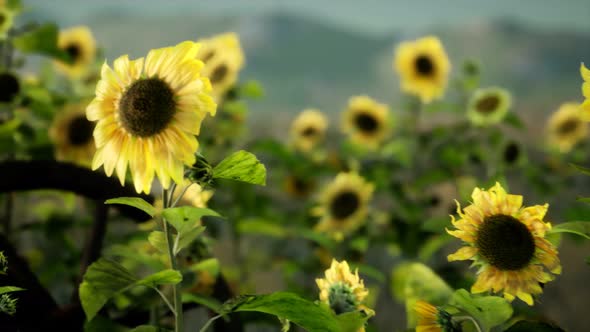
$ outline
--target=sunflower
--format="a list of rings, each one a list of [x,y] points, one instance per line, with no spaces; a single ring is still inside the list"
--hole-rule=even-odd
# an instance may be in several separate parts
[[[53,124],[49,130],[49,135],[55,146],[55,151],[56,159],[62,161],[69,161],[83,166],[90,167],[93,156],[96,150],[93,135],[95,124],[86,119],[85,108],[86,104],[73,104],[68,106],[54,118]]]
[[[533,295],[542,294],[541,284],[555,279],[553,275],[562,272],[556,248],[545,237],[546,231],[551,228],[551,224],[542,221],[548,209],[548,204],[526,207],[522,206],[522,196],[508,194],[500,184],[496,185],[488,190],[474,189],[472,195],[473,203],[462,210],[458,203],[457,212],[461,219],[456,221],[452,216],[452,223],[456,230],[446,232],[464,241],[466,245],[447,257],[449,261],[472,259],[474,266],[479,266],[478,277],[471,289],[471,293],[479,293],[487,291],[502,292],[504,297],[511,302],[516,296],[529,305],[533,305]]]
[[[106,175],[111,176],[114,169],[123,185],[128,165],[131,171],[136,191],[149,193],[155,174],[165,189],[169,188],[172,179],[176,183],[183,183],[183,165],[193,165],[196,160],[195,153],[198,147],[198,142],[195,136],[199,134],[201,123],[207,113],[215,115],[216,105],[210,95],[211,87],[208,79],[199,75],[203,64],[196,57],[199,47],[197,43],[186,41],[172,47],[151,50],[145,59],[130,60],[126,54],[115,60],[113,70],[105,63],[102,68],[101,77],[96,89],[96,97],[87,108],[87,118],[91,121],[98,121],[94,133],[97,149],[91,168],[96,169],[103,164]]]
[[[315,228],[318,232],[331,232],[339,237],[354,231],[364,223],[367,213],[368,207],[368,203],[371,198],[374,188],[373,184],[366,182],[360,175],[353,173],[339,173],[336,177],[325,189],[321,195],[320,200],[320,205],[313,210],[314,215],[322,216],[322,218]]]
[[[456,207],[453,198],[458,196],[458,189],[456,184],[451,181],[445,181],[430,186],[424,189],[427,208],[426,209],[427,215],[430,217],[439,217],[454,213]]]
[[[54,62],[55,68],[72,78],[79,78],[85,74],[90,66],[90,65],[94,63],[96,55],[96,42],[89,28],[85,26],[77,26],[61,31],[60,32],[58,38],[58,48],[64,51],[71,59],[73,63],[70,64],[59,61]]]
[[[441,98],[445,91],[451,66],[450,62],[442,44],[439,39],[433,36],[428,36],[412,42],[403,42],[398,45],[395,52],[395,56],[393,64],[394,68],[401,77],[401,87],[402,91],[418,96],[423,103],[428,103],[435,99]]]
[[[381,104],[366,96],[357,96],[350,98],[348,106],[343,115],[343,122],[342,127],[344,132],[350,135],[352,141],[360,145],[364,145],[372,149],[377,147],[387,136],[389,132],[389,110],[387,105]]]
[[[461,327],[452,322],[451,315],[447,312],[438,307],[436,307],[425,301],[417,300],[414,306],[414,309],[418,316],[418,322],[416,328],[416,332],[461,332]]]
[[[586,68],[583,62],[580,67],[580,72],[584,82],[582,86],[582,90],[585,100],[580,107],[582,111],[583,117],[585,121],[590,121],[590,70]]]
[[[313,190],[315,186],[314,181],[308,178],[298,175],[294,174],[290,174],[285,177],[284,183],[284,188],[287,193],[291,196],[297,198],[304,198],[308,196]]]
[[[496,87],[489,87],[491,88],[480,89],[476,90],[472,95],[468,103],[467,115],[471,122],[476,125],[491,125],[500,122],[506,115],[512,104],[510,93],[504,89]]]
[[[321,112],[315,109],[306,109],[299,114],[292,123],[290,132],[293,145],[297,150],[304,152],[308,152],[324,139],[328,122],[326,116]]]
[[[333,259],[330,268],[325,271],[325,278],[321,279],[316,279],[316,283],[320,291],[319,297],[321,302],[326,303],[336,314],[340,314],[353,311],[362,310],[370,317],[374,315],[374,311],[370,309],[363,304],[369,293],[368,289],[364,285],[364,281],[358,276],[358,268],[353,274],[350,270],[348,263],[345,261],[339,262]],[[365,331],[362,327],[358,332]]]
[[[203,189],[203,187],[196,183],[191,183],[188,179],[183,182],[184,188],[177,188],[173,199],[175,200],[185,188],[186,190],[180,201],[194,207],[203,208],[207,207],[207,203],[213,195],[213,191]]]
[[[561,105],[557,112],[554,113],[550,118],[547,124],[548,140],[550,145],[557,147],[561,153],[565,153],[570,151],[575,145],[588,136],[588,128],[587,124],[584,120],[584,116],[582,112],[580,112],[580,106],[576,103],[566,103]]]
[[[234,33],[224,33],[208,39],[204,39],[197,41],[203,45],[197,54],[197,58],[203,61],[205,65],[202,72],[202,76],[209,77],[213,89],[213,94],[218,101],[234,86],[237,81],[239,71],[244,67],[244,53],[240,44],[239,37]]]

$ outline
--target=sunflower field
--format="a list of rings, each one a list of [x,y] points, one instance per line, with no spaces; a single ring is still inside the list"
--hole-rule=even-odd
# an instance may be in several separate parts
[[[382,22],[378,11],[396,2],[375,1],[375,9],[315,2],[317,16],[295,15],[298,4],[235,1],[203,2],[111,1],[99,2],[0,0],[0,331],[230,332],[281,331],[340,332],[382,331],[455,332],[589,331],[590,265],[590,135],[590,25],[532,28],[513,17],[462,23],[454,28],[419,23],[391,36],[368,32]],[[575,11],[554,7],[533,12],[537,21]],[[208,16],[211,9],[234,12],[230,16]],[[590,13],[588,3],[571,1],[581,12]],[[334,23],[350,9],[348,25]],[[321,7],[337,15],[323,21]]]

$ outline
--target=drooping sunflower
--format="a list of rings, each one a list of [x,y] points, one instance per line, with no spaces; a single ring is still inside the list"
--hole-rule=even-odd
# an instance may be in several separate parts
[[[208,39],[202,39],[196,42],[202,43],[202,47],[197,54],[197,58],[203,61],[205,65],[202,72],[202,76],[209,77],[213,89],[213,94],[218,102],[225,95],[227,91],[233,87],[237,81],[239,72],[244,67],[244,53],[242,49],[238,35],[234,33],[224,33]]]
[[[308,152],[324,140],[328,122],[326,116],[321,112],[315,109],[306,109],[299,114],[292,123],[290,131],[291,139],[293,146],[298,150],[302,152]]]
[[[580,106],[582,113],[584,121],[590,121],[590,71],[582,62],[580,69],[581,75],[584,81],[582,85],[582,93],[585,98],[584,102]]]
[[[548,204],[526,207],[522,206],[523,196],[508,194],[500,184],[496,185],[486,191],[475,187],[472,194],[473,203],[463,209],[458,205],[457,212],[461,219],[457,220],[452,216],[452,223],[456,230],[446,231],[451,235],[463,240],[466,245],[447,257],[449,261],[473,259],[473,265],[479,267],[477,280],[471,289],[472,294],[488,291],[502,293],[505,298],[510,301],[517,297],[532,306],[534,296],[542,293],[541,283],[546,283],[554,279],[554,275],[562,271],[556,248],[545,237],[546,231],[551,228],[551,223],[542,221],[548,209]]]
[[[85,110],[86,104],[73,104],[68,106],[61,112],[57,114],[49,131],[49,136],[55,145],[55,155],[57,160],[64,161],[69,161],[90,168],[93,156],[96,150],[93,135],[95,124],[86,118]]]
[[[128,165],[131,171],[136,191],[149,193],[154,176],[158,177],[164,189],[168,189],[172,180],[177,183],[183,183],[183,165],[194,165],[196,160],[195,153],[198,147],[198,142],[195,136],[199,134],[201,124],[207,113],[214,115],[217,107],[210,94],[211,86],[208,79],[199,75],[203,64],[196,57],[199,47],[197,43],[186,41],[172,47],[151,50],[145,59],[130,60],[126,54],[115,60],[113,70],[105,63],[102,68],[101,77],[96,89],[96,97],[87,108],[87,118],[91,121],[98,121],[94,133],[97,149],[91,168],[96,169],[103,164],[106,175],[111,176],[114,170],[123,185]]]
[[[588,125],[584,120],[584,116],[582,112],[580,112],[580,106],[576,103],[566,103],[561,105],[559,109],[549,118],[547,125],[548,140],[549,144],[557,148],[560,152],[565,153],[570,151],[575,145],[588,136]]]
[[[320,279],[316,279],[316,283],[320,291],[319,297],[321,301],[327,304],[336,314],[340,314],[359,310],[363,310],[369,317],[374,316],[375,312],[363,304],[369,293],[368,289],[364,285],[364,281],[358,276],[358,268],[353,274],[350,269],[349,264],[345,261],[339,262],[333,259],[330,268],[325,271],[325,278]],[[365,331],[362,327],[358,332]]]
[[[87,72],[90,66],[94,63],[96,55],[96,43],[91,31],[87,26],[77,26],[61,31],[60,32],[58,38],[58,48],[66,52],[73,62],[70,64],[59,61],[54,61],[55,68],[72,78],[79,78]]]
[[[373,149],[377,147],[387,136],[390,130],[389,115],[389,109],[387,105],[379,103],[367,96],[357,96],[350,98],[348,106],[344,112],[342,118],[342,127],[344,132],[350,135],[352,141],[360,145]]]
[[[395,52],[393,67],[401,77],[401,87],[402,91],[418,96],[423,103],[428,103],[443,96],[447,86],[449,73],[451,69],[451,65],[447,55],[442,44],[438,38],[433,36],[427,36],[411,42],[403,42],[398,45]]]
[[[418,316],[418,322],[416,328],[416,332],[460,332],[461,328],[452,321],[452,316],[447,312],[438,307],[436,307],[425,301],[417,300],[414,306],[414,309]]]
[[[360,175],[353,173],[339,173],[336,177],[324,190],[320,198],[320,205],[312,211],[314,215],[322,216],[321,220],[315,227],[316,231],[333,233],[339,237],[342,235],[347,235],[364,224],[367,213],[369,200],[371,199],[374,188],[373,184],[366,182]]]
[[[491,88],[477,89],[472,95],[468,103],[467,115],[469,119],[473,124],[481,126],[490,125],[498,123],[505,117],[512,104],[511,95],[507,90],[496,87],[489,87]]]

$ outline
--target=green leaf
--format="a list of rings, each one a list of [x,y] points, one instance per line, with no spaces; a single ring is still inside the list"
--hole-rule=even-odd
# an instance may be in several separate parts
[[[251,219],[242,220],[238,222],[237,227],[237,232],[244,234],[258,234],[276,238],[283,238],[287,236],[287,231],[284,226],[279,225],[271,221],[263,219],[257,218],[249,218]]]
[[[582,166],[570,163],[571,166],[575,168],[582,173],[586,175],[590,175],[590,168],[589,168]],[[590,199],[589,197],[588,199]]]
[[[35,53],[50,56],[64,62],[71,63],[73,60],[67,53],[57,47],[58,29],[57,25],[50,23],[46,23],[30,31],[28,31],[14,38],[13,41],[15,48],[24,53]]]
[[[318,304],[302,298],[295,294],[286,292],[277,292],[266,295],[246,295],[240,296],[225,303],[221,309],[222,313],[250,311],[266,313],[288,320],[311,332],[355,332],[348,327],[353,326],[357,328],[363,324],[367,317],[359,318],[360,314],[351,313],[340,319],[326,305]]]
[[[162,253],[167,253],[168,251],[168,246],[166,236],[164,232],[160,231],[153,231],[149,234],[148,238],[148,242],[155,248]]]
[[[424,264],[420,263],[404,263],[399,265],[393,270],[392,275],[391,290],[395,298],[405,302],[406,307],[407,323],[409,327],[415,326],[417,317],[413,307],[416,300],[424,300],[437,305],[445,303],[452,295],[452,290],[437,274]]]
[[[363,327],[368,318],[366,314],[361,311],[357,311],[353,312],[349,312],[338,315],[337,316],[338,323],[339,327],[339,332],[357,332]]]
[[[182,293],[182,303],[194,303],[202,305],[212,310],[217,313],[220,313],[221,303],[220,301],[212,297],[205,296],[201,295],[186,293]]]
[[[7,121],[0,124],[0,137],[11,137],[15,132],[22,122],[23,121],[17,118],[13,118],[13,119]]]
[[[243,150],[234,153],[223,160],[213,169],[213,177],[215,178],[228,179],[245,182],[253,184],[264,185],[266,184],[266,170],[263,164],[253,154]]]
[[[508,112],[503,120],[504,123],[513,127],[514,128],[519,129],[523,129],[526,127],[525,126],[521,119],[513,112]]]
[[[154,287],[161,284],[175,284],[181,281],[182,277],[178,271],[170,270],[161,271],[142,279],[136,277],[124,267],[120,264],[111,260],[102,258],[89,266],[80,285],[79,294],[82,306],[86,315],[88,321],[92,320],[98,312],[106,303],[110,299],[118,293],[123,291],[133,286],[140,285],[150,287]]]
[[[198,227],[192,229],[192,230],[184,232],[178,234],[178,241],[177,243],[174,247],[174,253],[177,254],[183,249],[190,245],[199,235],[205,231],[206,227],[202,226],[198,226]]]
[[[484,331],[489,331],[492,327],[497,326],[507,321],[513,315],[513,309],[509,302],[503,298],[495,296],[484,296],[480,297],[471,295],[470,293],[463,289],[458,289],[453,295],[449,303],[451,305],[459,308],[465,311],[479,322]]]
[[[180,272],[172,269],[160,271],[144,278],[136,282],[135,285],[140,285],[149,287],[153,288],[159,285],[170,284],[174,285],[182,281],[182,276]]]
[[[170,330],[154,326],[148,325],[142,325],[128,331],[131,332],[163,332],[172,331]]]
[[[404,300],[408,298],[417,298],[437,304],[445,303],[452,295],[452,289],[433,271],[427,266],[421,263],[404,263],[399,265],[393,270],[391,290],[395,297],[399,300]]]
[[[86,314],[87,320],[91,320],[106,303],[111,298],[119,292],[124,290],[138,280],[128,271],[124,267],[118,263],[107,259],[102,258],[90,265],[84,276],[84,279],[79,288],[79,294],[82,306]]]
[[[217,276],[219,273],[220,269],[220,265],[218,259],[214,258],[210,258],[198,262],[198,263],[194,264],[189,267],[190,270],[196,272],[204,271],[208,272],[211,276]]]
[[[189,206],[183,206],[181,207],[167,208],[162,211],[162,216],[180,233],[184,232],[189,231],[198,226],[200,221],[202,217],[207,216],[220,216],[216,211],[206,208],[200,208]]]
[[[258,99],[264,96],[264,90],[262,86],[259,81],[254,80],[250,80],[238,86],[238,95],[250,98]]]
[[[26,289],[14,286],[3,286],[1,287],[0,288],[0,295],[3,294],[11,292],[23,291],[26,290]]]
[[[119,204],[132,206],[137,208],[143,211],[152,217],[156,214],[156,209],[152,205],[141,198],[137,197],[120,197],[106,200],[104,204]]]
[[[521,320],[510,327],[504,332],[564,332],[566,331],[556,326],[549,323],[536,321],[529,321]]]
[[[546,232],[549,234],[562,233],[570,233],[574,234],[590,239],[590,222],[580,221],[571,221],[573,222],[568,222],[560,224],[554,226]]]

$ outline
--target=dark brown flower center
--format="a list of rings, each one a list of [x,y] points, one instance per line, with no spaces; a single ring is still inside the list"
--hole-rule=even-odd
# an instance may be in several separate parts
[[[344,219],[349,217],[356,212],[360,205],[360,200],[358,195],[356,192],[348,191],[343,191],[345,192],[338,193],[331,201],[329,209],[332,216],[337,219]]]
[[[500,102],[499,97],[495,95],[488,95],[490,96],[485,96],[479,100],[477,102],[475,106],[477,111],[480,113],[486,114],[493,113],[497,108]]]
[[[4,72],[6,73],[0,73],[0,102],[11,102],[18,94],[20,90],[20,85],[18,79],[13,74]]]
[[[205,63],[209,60],[215,55],[215,51],[214,50],[210,50],[202,56],[202,61]]]
[[[167,83],[158,78],[150,78],[148,79],[141,79],[133,83],[122,96],[119,105],[119,112],[120,118],[125,129],[135,136],[144,137],[150,137],[162,131],[172,120],[176,110],[176,104],[174,100],[174,93]]]
[[[376,131],[379,126],[379,124],[377,120],[373,115],[368,113],[369,112],[359,112],[354,118],[354,122],[357,128],[361,131],[367,133],[371,133],[375,131]]]
[[[421,75],[422,76],[429,76],[433,74],[435,69],[434,64],[432,60],[429,56],[425,55],[419,55],[415,60],[415,66],[417,73]]]
[[[518,158],[520,154],[520,149],[518,145],[514,142],[511,142],[505,147],[504,152],[504,161],[509,164],[511,164],[515,162]]]
[[[581,121],[579,119],[575,118],[571,118],[569,119],[568,119],[558,126],[557,131],[559,135],[566,135],[573,132],[581,125]]]
[[[88,121],[84,115],[80,115],[72,119],[67,130],[68,140],[70,144],[75,145],[84,145],[88,143],[92,140],[95,123]]]
[[[221,64],[214,69],[210,77],[210,82],[213,84],[221,82],[225,78],[229,70],[226,64]]]
[[[75,63],[79,58],[81,54],[82,53],[79,45],[75,44],[70,44],[66,46],[64,50]]]
[[[314,137],[319,134],[319,130],[318,132],[317,128],[311,126],[304,128],[301,132],[301,136],[309,138]]]
[[[501,270],[518,270],[527,266],[533,257],[535,250],[535,244],[533,236],[525,224],[512,216],[499,214],[485,217],[483,222],[480,226],[477,234],[476,245],[479,250],[479,254],[491,265]]]

